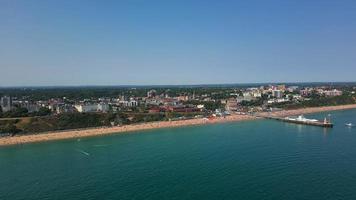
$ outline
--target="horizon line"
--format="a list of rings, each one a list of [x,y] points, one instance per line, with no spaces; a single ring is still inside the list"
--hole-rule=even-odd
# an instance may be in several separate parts
[[[42,85],[18,86],[0,86],[0,88],[58,88],[79,87],[170,87],[168,86],[176,87],[183,86],[181,87],[194,86],[223,86],[230,85],[228,86],[239,85],[258,85],[279,84],[284,84],[288,85],[295,84],[343,84],[341,83],[350,84],[356,84],[356,81],[314,81],[310,82],[306,81],[304,82],[257,82],[235,83],[213,83],[191,84],[124,84],[120,85],[100,84],[94,85],[96,84],[90,85],[91,84],[85,85]]]

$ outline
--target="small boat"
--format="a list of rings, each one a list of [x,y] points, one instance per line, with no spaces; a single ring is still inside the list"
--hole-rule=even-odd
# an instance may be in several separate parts
[[[350,127],[354,127],[355,125],[351,123],[346,123],[345,126]]]

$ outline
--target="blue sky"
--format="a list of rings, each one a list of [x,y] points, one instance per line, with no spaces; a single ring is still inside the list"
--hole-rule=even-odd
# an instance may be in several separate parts
[[[0,86],[104,85],[187,84],[274,82],[337,81],[356,81],[356,0],[304,0],[256,1],[164,0],[160,1],[134,0],[101,1],[85,0],[42,1],[26,0],[0,0]]]

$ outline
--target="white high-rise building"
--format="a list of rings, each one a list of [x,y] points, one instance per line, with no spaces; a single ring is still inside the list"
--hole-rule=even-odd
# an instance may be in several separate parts
[[[88,112],[96,112],[98,108],[98,105],[96,104],[77,104],[79,105],[75,105],[75,107],[77,110],[77,111],[82,113],[83,111],[83,113]]]
[[[276,98],[282,98],[283,96],[283,91],[279,90],[273,90],[272,92],[272,96]]]
[[[150,98],[154,98],[157,94],[156,90],[151,90],[147,92],[147,97]]]
[[[97,111],[100,112],[108,112],[110,108],[108,104],[104,103],[99,103],[97,106]]]
[[[3,112],[6,112],[11,110],[12,108],[12,100],[10,96],[5,96],[1,98],[0,105],[1,107]]]

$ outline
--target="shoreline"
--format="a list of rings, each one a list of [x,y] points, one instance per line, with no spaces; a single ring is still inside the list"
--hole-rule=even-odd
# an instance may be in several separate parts
[[[0,146],[16,145],[20,144],[29,143],[42,142],[56,140],[73,139],[93,136],[110,135],[108,134],[123,133],[155,129],[181,127],[185,126],[198,125],[219,123],[230,122],[234,122],[252,120],[258,119],[259,118],[254,116],[248,115],[241,115],[234,114],[224,117],[218,117],[211,120],[204,119],[204,118],[175,121],[161,121],[138,124],[127,125],[115,127],[108,127],[92,128],[77,130],[68,130],[35,134],[14,136],[12,137],[8,136],[0,138]],[[259,116],[265,115],[282,117],[289,116],[322,112],[331,111],[351,109],[356,109],[356,104],[351,104],[349,105],[332,106],[322,107],[314,107],[291,110],[276,111],[271,113],[260,113]]]

